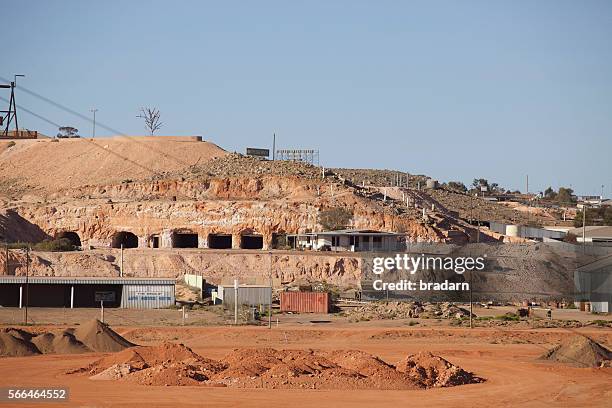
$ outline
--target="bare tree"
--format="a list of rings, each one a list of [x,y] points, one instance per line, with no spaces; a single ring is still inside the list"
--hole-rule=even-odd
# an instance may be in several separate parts
[[[155,108],[144,108],[144,107],[140,109],[141,114],[136,117],[144,119],[145,123],[145,127],[151,136],[155,131],[159,130],[164,124],[160,121],[160,113],[159,109]]]

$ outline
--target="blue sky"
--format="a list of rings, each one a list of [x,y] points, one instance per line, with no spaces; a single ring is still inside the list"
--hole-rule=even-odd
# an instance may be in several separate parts
[[[18,1],[4,4],[2,25],[3,51],[0,61],[0,77],[9,78],[15,73],[27,74],[20,84],[86,115],[91,107],[99,108],[97,120],[126,134],[144,134],[142,121],[136,117],[140,106],[159,106],[164,124],[160,135],[199,134],[231,151],[244,152],[245,147],[271,147],[272,132],[277,133],[277,148],[317,148],[325,166],[388,168],[468,183],[481,176],[508,188],[524,190],[525,174],[529,174],[531,191],[570,184],[578,193],[599,194],[604,183],[606,196],[612,196],[612,1],[290,1],[209,2],[201,1]],[[18,103],[56,123],[79,127],[83,136],[91,133],[91,124],[23,92],[17,94]],[[20,125],[52,135],[58,130],[23,111]],[[98,136],[110,134],[98,127]]]

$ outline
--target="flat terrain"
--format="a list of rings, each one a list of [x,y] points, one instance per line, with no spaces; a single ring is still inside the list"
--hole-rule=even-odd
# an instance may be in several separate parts
[[[129,324],[113,327],[117,332],[132,342],[143,345],[153,345],[165,341],[185,344],[202,356],[219,359],[237,347],[272,347],[278,349],[358,349],[377,355],[389,363],[395,363],[407,355],[421,351],[430,351],[486,379],[486,383],[425,390],[393,391],[367,390],[351,391],[236,389],[209,387],[167,387],[143,386],[117,381],[92,381],[85,376],[65,375],[66,371],[87,365],[100,357],[100,353],[87,354],[0,358],[0,386],[68,386],[70,390],[70,406],[109,407],[276,406],[324,407],[437,406],[447,407],[468,406],[591,406],[608,407],[612,397],[612,369],[578,368],[536,360],[540,355],[569,335],[576,332],[588,335],[608,348],[612,347],[612,329],[591,327],[573,330],[563,329],[520,329],[509,327],[467,329],[444,326],[431,327],[409,326],[407,321],[374,321],[349,324],[345,322],[313,323],[322,317],[303,315],[298,318],[281,316],[279,325],[272,328],[247,326],[167,326],[149,327]]]

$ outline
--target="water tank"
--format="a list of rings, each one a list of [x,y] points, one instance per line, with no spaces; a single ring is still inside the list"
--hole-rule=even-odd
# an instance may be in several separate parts
[[[520,225],[507,225],[506,228],[506,233],[505,235],[512,237],[520,237]]]
[[[426,188],[429,189],[435,189],[438,187],[438,183],[437,180],[431,179],[431,178],[426,180]]]

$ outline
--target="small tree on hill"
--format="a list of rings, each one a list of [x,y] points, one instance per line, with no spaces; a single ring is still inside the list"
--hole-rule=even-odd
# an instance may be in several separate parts
[[[336,207],[321,211],[319,214],[319,224],[326,230],[337,230],[342,229],[348,227],[351,223],[353,218],[353,214],[349,211],[343,208],[339,207]]]
[[[57,134],[57,138],[76,138],[80,137],[78,134],[78,129],[75,128],[70,126],[61,126],[63,127],[59,127],[59,133]]]
[[[151,136],[152,135],[164,125],[160,120],[160,113],[159,109],[155,108],[144,108],[144,107],[140,109],[141,114],[136,117],[144,119],[145,123],[145,127]]]
[[[576,202],[576,200],[574,196],[573,195],[573,190],[570,188],[560,187],[557,194],[556,199],[560,204],[567,204]]]
[[[449,182],[448,183],[448,187],[451,189],[458,191],[463,192],[467,191],[467,188],[464,183],[463,183],[459,181],[451,181]]]

